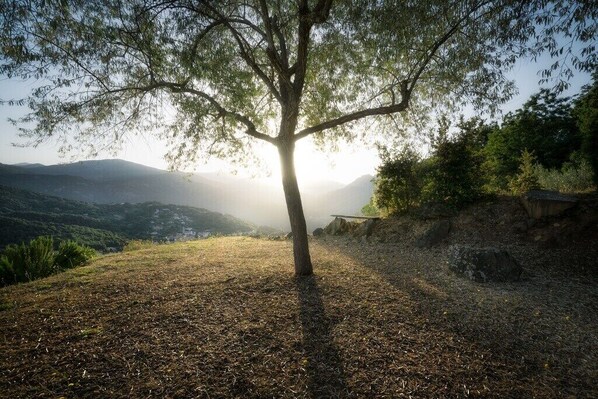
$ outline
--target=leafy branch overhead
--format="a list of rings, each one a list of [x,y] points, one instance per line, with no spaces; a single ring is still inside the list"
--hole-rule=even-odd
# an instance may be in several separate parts
[[[250,137],[276,144],[281,140],[294,140],[332,130],[348,135],[352,134],[343,127],[362,118],[388,115],[405,110],[409,105],[472,102],[481,107],[491,107],[513,94],[513,89],[502,74],[514,61],[516,56],[527,54],[535,56],[546,50],[561,58],[543,74],[546,79],[560,71],[566,78],[571,72],[568,65],[587,71],[595,67],[596,8],[587,2],[522,2],[498,1],[386,2],[281,1],[141,1],[124,2],[4,1],[1,7],[2,73],[14,77],[46,79],[27,101],[33,112],[22,122],[37,122],[32,129],[22,131],[36,142],[55,135],[66,142],[75,129],[81,146],[116,143],[122,134],[132,130],[163,129],[179,153],[172,159],[181,159],[202,149],[226,156],[231,143],[235,151],[242,150]],[[557,34],[587,43],[576,57],[573,46],[559,46],[552,34]],[[293,129],[282,129],[287,120]]]

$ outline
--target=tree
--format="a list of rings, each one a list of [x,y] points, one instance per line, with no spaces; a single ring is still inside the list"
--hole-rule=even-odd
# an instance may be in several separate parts
[[[422,201],[427,202],[443,202],[452,206],[459,207],[474,201],[482,196],[483,177],[481,173],[482,158],[481,152],[491,128],[485,125],[483,121],[477,118],[466,121],[462,117],[457,124],[458,129],[453,137],[448,137],[448,130],[450,126],[448,121],[441,122],[437,138],[432,141],[433,150],[431,156],[427,161],[428,164],[423,177],[425,184],[422,190]]]
[[[580,134],[572,110],[572,102],[570,98],[561,98],[553,91],[542,89],[539,93],[532,95],[528,101],[518,110],[505,116],[502,127],[494,130],[489,136],[485,151],[487,159],[487,165],[495,176],[502,180],[497,184],[504,187],[509,178],[517,174],[521,159],[521,155],[525,150],[533,151],[538,163],[547,168],[559,168],[568,160],[571,153],[580,148]]]
[[[49,137],[61,139],[66,149],[73,145],[94,150],[105,145],[115,146],[128,131],[152,131],[161,127],[171,144],[169,161],[174,165],[195,159],[202,152],[242,159],[259,140],[277,146],[280,157],[283,185],[293,236],[295,271],[298,275],[312,274],[304,214],[294,169],[294,143],[310,135],[322,145],[330,139],[354,136],[354,123],[365,118],[381,131],[395,115],[412,106],[458,105],[468,101],[479,107],[494,108],[512,94],[513,88],[501,73],[521,55],[536,55],[545,50],[567,57],[576,68],[587,69],[596,64],[597,55],[591,50],[597,34],[593,24],[598,12],[590,1],[567,2],[495,0],[406,1],[258,0],[108,0],[93,2],[78,0],[3,0],[0,6],[0,44],[3,54],[0,72],[10,77],[43,78],[47,83],[33,91],[27,102],[33,112],[20,122],[34,122],[34,127],[22,133],[36,143]],[[587,43],[579,57],[551,39],[557,34]],[[164,116],[164,108],[173,115],[171,119]],[[546,70],[547,78],[554,70]]]
[[[539,182],[534,170],[535,156],[526,149],[522,153],[520,157],[519,173],[510,180],[509,184],[509,188],[514,195],[521,195],[531,190],[539,188]]]
[[[591,165],[593,172],[594,183],[598,189],[598,70],[593,73],[593,83],[584,87],[580,96],[575,102],[573,113],[575,115],[577,123],[581,136],[581,150]]]
[[[421,199],[421,192],[424,180],[422,177],[422,161],[419,155],[412,149],[407,147],[395,155],[391,155],[385,148],[381,149],[380,154],[382,162],[377,169],[377,175],[373,199],[376,207],[384,210],[386,214],[405,212],[419,204]]]

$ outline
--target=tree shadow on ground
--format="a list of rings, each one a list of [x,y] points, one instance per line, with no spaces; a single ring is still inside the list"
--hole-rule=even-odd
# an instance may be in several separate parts
[[[333,342],[330,319],[326,316],[320,290],[315,276],[296,278],[296,285],[300,308],[300,315],[303,337],[304,362],[308,377],[307,388],[310,397],[317,398],[324,397],[328,398],[343,397],[347,396],[348,390],[345,373],[339,351]]]
[[[439,342],[449,345],[450,349],[470,355],[474,352],[484,356],[472,360],[481,366],[491,368],[487,382],[515,397],[524,397],[537,390],[540,396],[553,394],[565,396],[569,393],[575,397],[580,393],[592,392],[594,387],[588,375],[593,370],[587,368],[583,349],[560,348],[558,344],[566,332],[575,331],[573,321],[559,323],[557,314],[576,314],[581,321],[584,317],[576,297],[590,298],[587,293],[575,292],[576,286],[572,285],[570,294],[565,290],[548,291],[544,283],[550,280],[525,281],[510,283],[479,284],[462,280],[449,274],[448,270],[435,270],[445,259],[438,251],[425,251],[410,247],[413,256],[404,259],[387,250],[390,246],[381,246],[374,250],[381,255],[376,262],[357,251],[347,250],[346,241],[328,241],[320,243],[329,253],[336,252],[345,256],[355,264],[372,271],[395,289],[408,297],[412,314],[417,316],[423,332],[438,332]],[[521,383],[505,388],[513,378]]]

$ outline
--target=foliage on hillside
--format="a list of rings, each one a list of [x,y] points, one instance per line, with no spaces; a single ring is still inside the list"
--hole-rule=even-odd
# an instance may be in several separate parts
[[[64,199],[6,187],[0,186],[0,247],[10,243],[18,243],[29,240],[40,235],[51,235],[59,239],[70,239],[103,251],[113,248],[121,248],[128,239],[138,239],[172,240],[185,234],[190,238],[206,232],[226,234],[251,231],[252,226],[234,217],[198,208],[168,205],[152,202],[137,204],[94,204]]]
[[[532,188],[540,188],[569,192],[588,192],[596,189],[598,169],[597,165],[598,131],[595,127],[598,113],[596,97],[598,90],[598,80],[595,79],[592,86],[585,87],[577,98],[561,98],[552,92],[544,89],[533,95],[520,109],[506,115],[501,126],[487,123],[477,117],[466,121],[463,116],[449,135],[450,122],[442,116],[438,121],[439,129],[430,135],[432,151],[427,158],[423,158],[416,152],[408,148],[392,152],[386,149],[382,151],[382,163],[379,167],[374,202],[388,213],[402,212],[427,202],[440,202],[457,207],[470,203],[483,196],[508,193],[519,195]]]

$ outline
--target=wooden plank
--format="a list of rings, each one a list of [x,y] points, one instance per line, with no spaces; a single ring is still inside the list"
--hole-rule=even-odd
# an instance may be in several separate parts
[[[344,218],[363,219],[372,219],[377,220],[382,218],[378,216],[359,216],[341,215],[333,215],[335,214],[329,216],[336,217]]]

